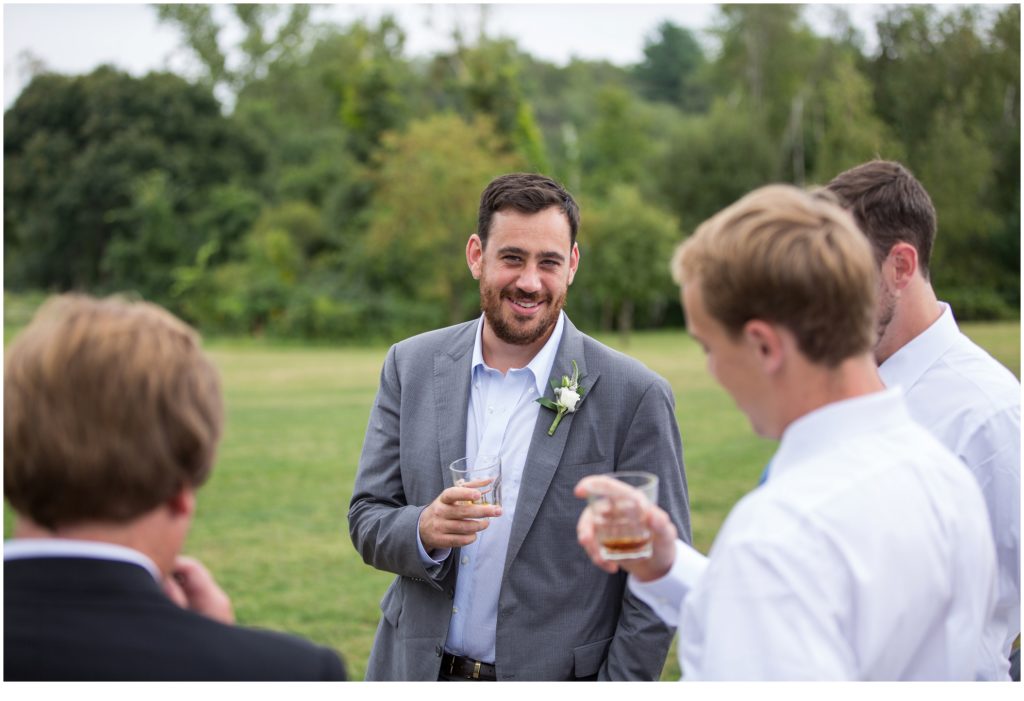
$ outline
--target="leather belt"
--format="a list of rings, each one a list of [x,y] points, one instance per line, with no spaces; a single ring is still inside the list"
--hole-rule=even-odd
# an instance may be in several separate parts
[[[442,657],[440,673],[444,676],[474,681],[496,681],[496,673],[494,665],[466,657],[453,655],[446,652]]]

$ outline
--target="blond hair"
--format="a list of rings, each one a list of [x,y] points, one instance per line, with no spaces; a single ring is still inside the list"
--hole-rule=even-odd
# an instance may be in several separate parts
[[[757,319],[779,324],[794,334],[801,352],[811,361],[833,367],[844,360],[872,349],[875,339],[876,271],[869,244],[850,216],[826,195],[809,193],[789,185],[771,185],[757,189],[703,223],[692,236],[679,246],[672,263],[673,276],[679,285],[693,279],[699,283],[706,311],[736,338],[749,320]]]
[[[209,476],[222,427],[223,411],[218,373],[201,350],[196,332],[166,311],[149,303],[66,295],[47,301],[10,348],[5,363],[4,394],[4,493],[16,511],[49,529],[87,521],[124,522],[148,512],[186,486],[198,487]]]

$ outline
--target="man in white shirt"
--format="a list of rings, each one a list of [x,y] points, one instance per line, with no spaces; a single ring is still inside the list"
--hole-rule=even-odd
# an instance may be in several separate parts
[[[1013,374],[959,331],[950,305],[938,301],[930,281],[930,259],[936,234],[936,213],[927,191],[905,167],[895,162],[871,161],[839,174],[827,187],[851,214],[871,244],[880,273],[878,335],[875,356],[883,382],[889,387],[902,386],[912,416],[967,465],[984,494],[998,559],[999,598],[993,633],[1001,639],[1002,659],[1017,656],[1016,676],[1019,680],[1019,647],[1013,652],[1013,643],[1020,633],[1020,465],[1021,459],[1020,384]]]
[[[195,513],[196,491],[210,474],[223,419],[219,379],[215,367],[200,349],[198,337],[189,327],[156,305],[70,295],[49,300],[7,351],[4,378],[4,492],[16,514],[13,540],[4,543],[4,676],[6,681],[256,681],[345,680],[344,666],[337,652],[288,635],[236,626],[230,601],[201,563],[179,554]]]
[[[649,559],[608,562],[600,557],[588,509],[578,522],[578,538],[596,565],[609,572],[621,567],[630,572],[629,587],[668,621],[679,623],[678,652],[684,679],[802,680],[976,679],[990,658],[982,632],[995,600],[995,553],[979,488],[953,455],[910,417],[899,389],[884,390],[872,358],[876,276],[869,246],[849,216],[836,205],[789,186],[776,185],[759,189],[707,221],[680,247],[672,266],[681,288],[689,331],[706,352],[709,371],[734,399],[760,436],[781,440],[765,484],[741,500],[727,518],[707,558],[675,538],[672,526],[656,506],[646,511],[655,551]],[[589,477],[576,487],[581,498],[608,478]]]

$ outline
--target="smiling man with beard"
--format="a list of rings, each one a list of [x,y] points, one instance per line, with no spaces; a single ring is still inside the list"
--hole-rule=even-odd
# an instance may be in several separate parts
[[[381,604],[382,615],[367,670],[368,680],[658,680],[674,631],[625,588],[625,575],[597,572],[575,544],[580,506],[572,489],[584,475],[646,469],[660,478],[659,502],[686,541],[690,536],[687,491],[672,392],[667,382],[637,362],[578,332],[562,310],[581,258],[576,241],[580,210],[570,194],[554,180],[537,174],[509,174],[493,180],[481,196],[477,230],[466,243],[467,264],[480,287],[482,318],[405,340],[388,351],[366,436],[349,512],[351,540],[368,564],[396,575]],[[475,505],[476,489],[454,486],[447,465],[463,456],[498,455],[502,463],[501,506]],[[578,400],[557,414],[545,406],[560,401],[550,386],[578,372]]]

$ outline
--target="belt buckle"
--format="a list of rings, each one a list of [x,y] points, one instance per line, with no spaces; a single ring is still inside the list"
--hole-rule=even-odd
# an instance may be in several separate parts
[[[481,661],[475,661],[475,662],[472,674],[472,679],[479,679],[480,672],[481,666]]]

